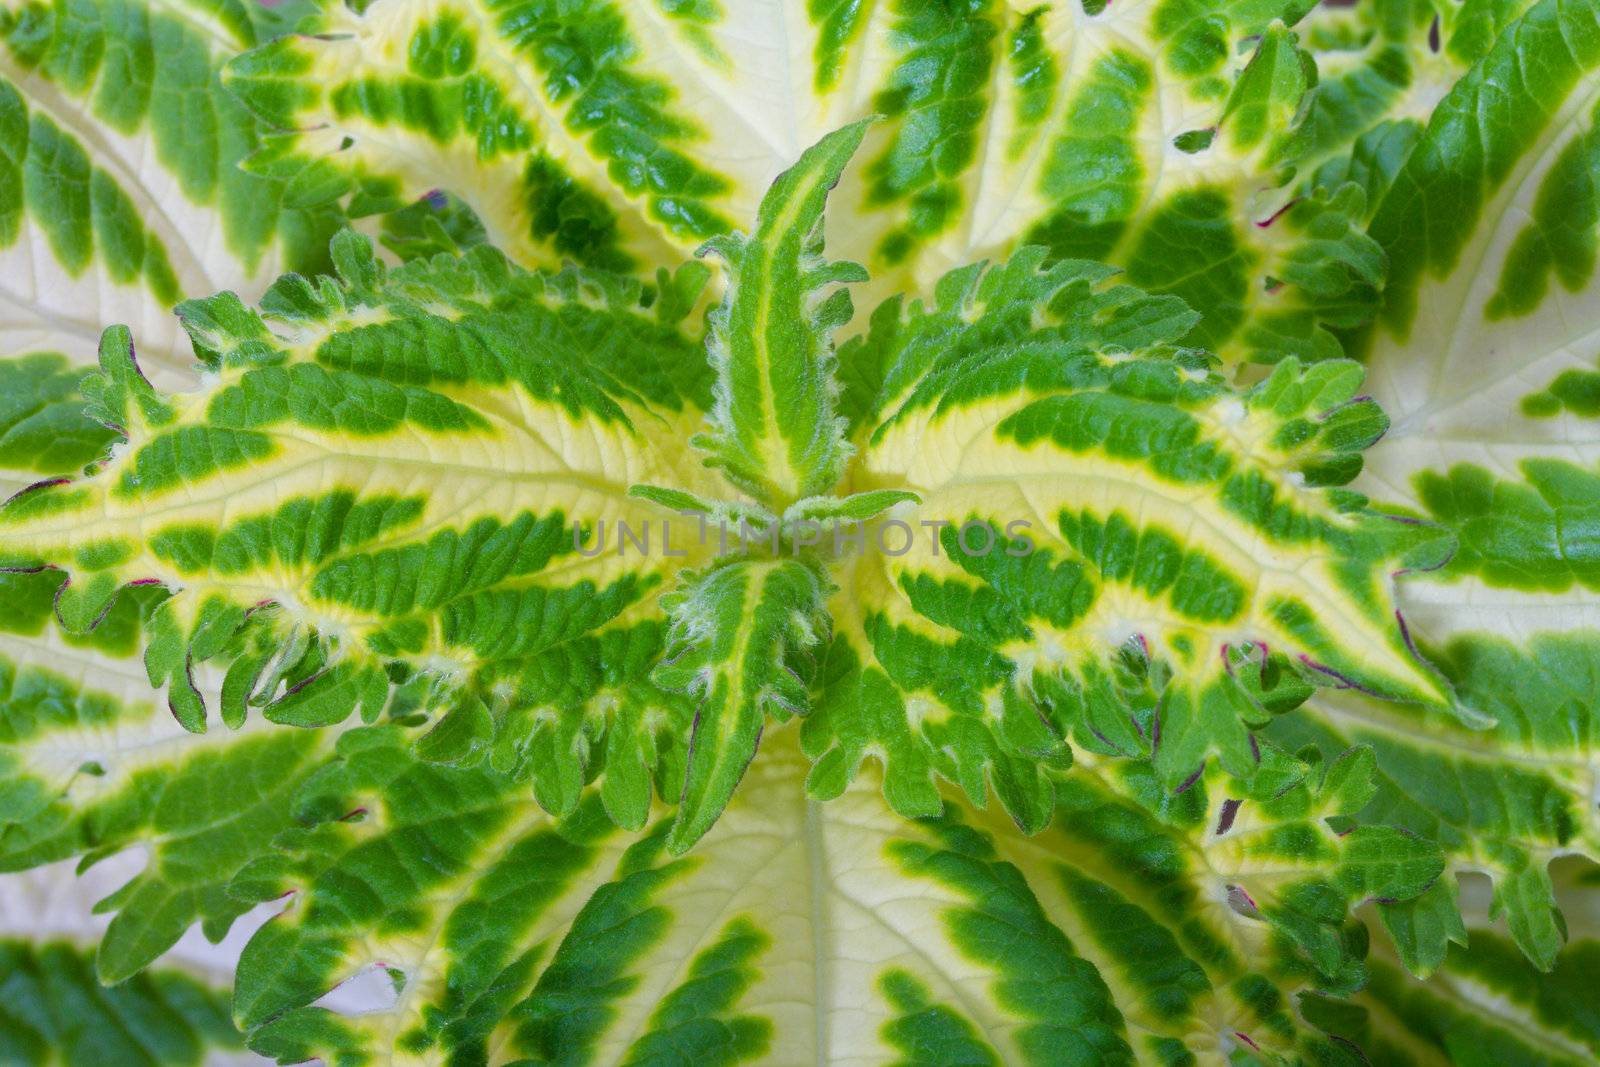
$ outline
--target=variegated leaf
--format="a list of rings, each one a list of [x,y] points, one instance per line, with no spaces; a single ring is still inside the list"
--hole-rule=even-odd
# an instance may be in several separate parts
[[[1136,285],[1181,296],[1203,313],[1188,338],[1230,358],[1339,355],[1328,326],[1355,326],[1371,311],[1383,257],[1356,224],[1366,211],[1358,188],[1305,197],[1285,211],[1295,159],[1283,153],[1316,75],[1286,28],[1312,5],[1304,0],[1157,0],[1148,3],[894,2],[873,5],[775,0],[734,4],[604,0],[573,4],[534,0],[379,0],[358,10],[331,4],[310,35],[278,41],[232,63],[228,81],[267,122],[289,131],[271,165],[305,185],[339,191],[364,174],[392,178],[407,197],[445,185],[478,212],[492,241],[527,265],[569,258],[604,268],[654,268],[726,229],[749,229],[768,182],[827,132],[877,113],[862,165],[844,179],[828,242],[838,256],[869,266],[871,298],[927,287],[951,267],[1036,242],[1056,256],[1104,259],[1125,266]]]
[[[530,806],[524,786],[486,765],[460,769],[423,759],[402,727],[356,728],[329,750],[335,731],[272,730],[253,718],[243,733],[186,734],[157,714],[35,670],[3,703],[23,723],[5,781],[44,797],[65,785],[46,822],[99,830],[93,841],[109,849],[147,842],[206,880],[224,876],[254,856],[222,901],[235,912],[295,888],[290,912],[261,931],[243,959],[238,1009],[256,1047],[289,1063],[314,1053],[393,1063],[480,1056],[479,1049],[598,1063],[714,1056],[723,1062],[810,1055],[823,1019],[829,1059],[868,1049],[888,1062],[977,1053],[981,1062],[1050,1062],[1069,1035],[1089,1055],[1142,1063],[1190,1053],[1205,1061],[1254,1047],[1270,1062],[1304,1062],[1333,1048],[1297,1019],[1287,991],[1308,983],[1334,991],[1360,982],[1360,948],[1342,927],[1345,906],[1368,898],[1403,899],[1429,886],[1441,866],[1435,849],[1389,829],[1339,821],[1365,796],[1371,761],[1358,751],[1309,781],[1291,760],[1247,790],[1213,769],[1177,798],[1135,767],[1079,768],[1064,785],[1055,830],[1033,841],[953,799],[936,822],[906,822],[885,808],[870,776],[833,805],[805,801],[793,730],[770,740],[729,813],[690,857],[669,855],[670,813],[657,810],[643,839],[622,833],[607,820],[604,789],[559,821]],[[347,1018],[307,1004],[380,962],[397,997],[392,1011]],[[127,653],[126,598],[96,630],[94,652],[112,663]],[[300,745],[309,758],[294,765],[262,758],[266,741]],[[809,964],[817,999],[799,1004],[783,994]],[[1029,932],[1029,953],[1002,950],[995,926]],[[277,841],[252,810],[301,824]],[[159,900],[129,889],[117,903],[145,913]],[[112,937],[100,957],[127,964],[128,939]],[[912,907],[893,903],[903,885],[923,886]],[[32,616],[45,625],[49,598],[37,595]],[[31,841],[28,826],[15,826],[0,840]]]
[[[346,213],[339,203],[307,195],[287,181],[244,174],[238,162],[262,148],[265,127],[220,86],[219,71],[226,59],[281,32],[309,9],[308,4],[165,4],[144,0],[5,0],[0,13],[0,355],[57,351],[80,363],[93,359],[94,339],[107,324],[126,324],[139,334],[147,369],[163,385],[184,383],[193,360],[170,311],[184,297],[234,288],[253,299],[285,269],[326,269],[327,243]]]
[[[1351,901],[1419,892],[1439,870],[1439,857],[1419,841],[1376,826],[1336,834],[1325,821],[1346,808],[1370,766],[1355,752],[1318,782],[1288,782],[1276,799],[1234,799],[1214,772],[1173,803],[1145,777],[1077,770],[1061,795],[1062,817],[1048,834],[1031,840],[952,799],[935,818],[909,822],[887,810],[870,781],[825,806],[802,798],[803,763],[790,729],[770,738],[724,817],[688,857],[670,855],[666,820],[639,836],[620,836],[591,799],[562,821],[531,809],[501,776],[416,762],[393,726],[346,733],[336,760],[306,788],[298,810],[310,825],[238,877],[234,891],[251,900],[292,893],[289,910],[258,933],[241,958],[235,1011],[253,1046],[290,1063],[314,1056],[345,1063],[551,1062],[596,1064],[785,1062],[967,1064],[1226,1062],[1231,1053],[1266,1063],[1352,1062],[1298,1019],[1287,991],[1307,983],[1339,988],[1363,970],[1342,911]],[[387,1011],[350,1017],[314,1005],[330,988],[377,968],[395,990]]]
[[[828,135],[779,178],[763,201],[753,234],[716,237],[701,250],[722,260],[729,283],[728,297],[711,315],[710,361],[718,375],[709,431],[694,442],[711,454],[707,464],[716,467],[739,489],[779,512],[796,501],[823,495],[837,486],[851,452],[844,438],[845,420],[836,414],[832,329],[849,321],[854,310],[847,290],[832,288],[836,283],[868,280],[857,263],[827,263],[822,256],[822,225],[825,202],[866,130],[863,122]]]
[[[143,863],[117,874],[117,863],[95,871],[101,894],[114,889],[94,910],[113,914],[100,936],[94,967],[101,980],[125,980],[166,952],[197,920],[213,938],[221,937],[243,910],[223,890],[233,873],[290,824],[286,804],[306,771],[324,756],[332,739],[306,731],[266,738],[259,729],[198,740],[180,727],[156,697],[140,661],[145,618],[166,596],[151,586],[126,592],[87,637],[63,633],[52,617],[61,574],[0,574],[0,871],[17,873],[79,858],[86,869],[130,849],[143,851]],[[34,356],[0,365],[16,388],[3,390],[8,405],[7,459],[28,474],[70,473],[104,450],[110,431],[84,415],[73,375],[58,357]],[[16,897],[0,889],[0,909],[9,934],[40,935],[37,917],[14,909]],[[196,681],[214,694],[220,681],[202,667]],[[86,913],[78,926],[61,932],[75,938],[90,934]]]
[[[1339,487],[1360,469],[1360,452],[1388,425],[1381,411],[1358,393],[1362,373],[1355,364],[1284,361],[1266,381],[1243,393],[1227,387],[1204,355],[1172,346],[1194,320],[1178,301],[1107,283],[1108,269],[1070,260],[1041,268],[1044,251],[1029,248],[1001,266],[964,268],[943,279],[933,305],[889,303],[874,317],[872,333],[842,354],[859,376],[847,392],[864,444],[855,488],[901,487],[921,497],[866,533],[867,550],[853,553],[833,611],[837,636],[821,672],[824,695],[805,728],[817,795],[838,793],[867,753],[885,761],[892,804],[908,816],[936,809],[935,774],[961,783],[975,800],[992,784],[1022,827],[1035,830],[1050,813],[1049,767],[1067,758],[1063,738],[1097,753],[1152,757],[1164,783],[1178,787],[1215,751],[1235,774],[1248,777],[1260,757],[1249,731],[1305,699],[1314,683],[1354,689],[1475,719],[1412,649],[1393,605],[1392,572],[1436,565],[1451,551],[1448,533],[1370,513],[1360,496]]]
[[[1460,943],[1452,946],[1438,971],[1425,983],[1408,976],[1380,949],[1370,963],[1371,983],[1352,1004],[1314,997],[1301,1000],[1305,1016],[1327,1032],[1364,1049],[1370,1062],[1408,1067],[1500,1064],[1506,1067],[1578,1067],[1600,1058],[1600,1023],[1593,1009],[1593,976],[1600,960],[1595,920],[1600,917],[1600,868],[1566,862],[1559,871],[1562,897],[1574,922],[1571,938],[1548,967],[1540,968],[1490,920],[1491,900],[1475,883],[1463,887],[1468,917]]]
[[[1594,284],[1600,166],[1594,117],[1600,96],[1600,11],[1593,4],[1543,0],[1473,47],[1481,58],[1440,103],[1414,148],[1393,167],[1369,231],[1387,250],[1392,270],[1383,313],[1361,343],[1374,393],[1395,424],[1371,451],[1360,486],[1378,501],[1452,528],[1461,547],[1447,567],[1408,576],[1399,595],[1419,644],[1467,702],[1499,721],[1492,732],[1465,733],[1429,714],[1341,699],[1315,713],[1335,749],[1357,739],[1375,745],[1393,782],[1382,815],[1439,838],[1458,867],[1491,872],[1515,941],[1539,964],[1549,966],[1563,938],[1546,864],[1555,856],[1574,851],[1600,859],[1600,827],[1593,792],[1600,754],[1600,583],[1593,547],[1600,536],[1600,408],[1593,404],[1600,305]],[[1437,965],[1457,927],[1439,921],[1408,964]]]
[[[1278,143],[1277,156],[1293,160],[1299,173],[1330,189],[1351,180],[1364,188],[1368,207],[1374,207],[1436,107],[1451,88],[1493,45],[1498,36],[1532,4],[1532,0],[1465,0],[1443,3],[1432,0],[1360,0],[1349,4],[1318,4],[1298,26],[1304,47],[1314,56],[1320,77],[1305,120]]]
[[[827,579],[815,568],[801,561],[736,559],[711,566],[702,573],[687,573],[663,602],[671,621],[665,657],[655,671],[655,680],[666,689],[685,691],[696,701],[695,719],[688,735],[684,786],[668,847],[679,854],[707,831],[725,806],[754,755],[769,712],[781,721],[807,708],[809,694],[795,658],[818,644]]]
[[[291,826],[290,800],[305,775],[331,752],[332,732],[273,729],[256,719],[240,732],[222,731],[199,737],[183,730],[154,695],[140,663],[142,617],[159,598],[145,591],[126,593],[88,639],[63,634],[51,623],[51,604],[60,575],[0,575],[0,595],[7,607],[0,622],[0,858],[0,871],[19,871],[74,857],[88,866],[133,846],[147,850],[147,864],[95,907],[115,914],[99,943],[96,970],[103,981],[123,981],[166,952],[193,923],[201,922],[212,939],[220,938],[246,909],[226,893],[226,884],[239,867],[270,847],[272,837]],[[195,680],[213,693],[221,679],[203,675]]]
[[[1539,973],[1513,944],[1496,932],[1474,931],[1471,949],[1452,949],[1448,961],[1432,982],[1419,985],[1394,964],[1374,965],[1372,982],[1361,1000],[1362,1012],[1341,1011],[1342,1005],[1318,1004],[1315,1016],[1331,1032],[1367,1050],[1370,1062],[1406,1067],[1478,1065],[1508,1067],[1582,1067],[1600,1058],[1600,1030],[1595,1027],[1592,1009],[1592,977],[1600,962],[1600,944],[1592,939],[1567,946],[1551,973]]]
[[[209,662],[226,669],[216,710],[236,729],[254,706],[270,721],[308,727],[338,725],[359,708],[368,721],[389,710],[399,684],[420,678],[426,705],[450,707],[427,744],[436,759],[492,759],[522,778],[537,766],[539,801],[567,811],[598,767],[589,746],[604,739],[617,818],[635,824],[649,802],[652,771],[686,739],[685,702],[646,683],[666,632],[656,597],[687,549],[630,552],[628,532],[649,538],[654,509],[625,495],[634,479],[698,485],[710,477],[679,446],[710,400],[703,350],[680,327],[705,273],[691,266],[665,282],[647,313],[637,284],[581,273],[526,275],[489,250],[419,262],[386,275],[364,240],[348,234],[334,247],[341,281],[285,277],[254,312],[229,294],[183,305],[184,322],[212,370],[203,392],[161,396],[142,377],[125,331],[107,332],[100,374],[85,386],[95,415],[129,436],[87,479],[49,481],[15,497],[5,509],[5,561],[13,567],[64,566],[72,575],[55,597],[54,611],[74,631],[94,626],[125,586],[157,581],[177,593],[152,614],[145,667],[186,729],[204,730],[208,716],[196,676]]]

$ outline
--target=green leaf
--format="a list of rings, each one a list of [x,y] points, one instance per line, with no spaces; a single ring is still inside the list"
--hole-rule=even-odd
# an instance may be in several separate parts
[[[1404,1065],[1440,1063],[1463,1064],[1575,1065],[1590,1063],[1600,1052],[1600,1026],[1592,1010],[1592,971],[1600,959],[1600,947],[1591,930],[1572,939],[1546,969],[1539,968],[1476,908],[1466,926],[1456,920],[1460,935],[1431,979],[1421,983],[1405,973],[1381,952],[1374,953],[1371,984],[1350,1005],[1319,1005],[1305,1014],[1316,1025],[1365,1049],[1371,1061]],[[1564,889],[1575,914],[1592,909],[1594,890],[1569,871]]]
[[[797,501],[785,511],[783,518],[784,524],[835,522],[842,520],[848,522],[864,522],[901,503],[915,502],[919,499],[915,493],[902,490],[872,490],[843,497],[814,497]]]
[[[1564,940],[1546,867],[1558,856],[1574,852],[1592,856],[1600,852],[1600,833],[1591,810],[1594,717],[1587,709],[1596,653],[1592,636],[1581,631],[1572,635],[1535,637],[1527,648],[1484,637],[1465,639],[1444,649],[1427,650],[1453,679],[1460,699],[1491,712],[1498,721],[1489,731],[1467,730],[1443,715],[1343,694],[1313,699],[1301,712],[1274,722],[1265,733],[1285,746],[1316,745],[1331,753],[1357,743],[1371,747],[1378,761],[1378,790],[1361,815],[1403,827],[1440,843],[1453,870],[1491,873],[1513,937],[1536,962],[1549,963]],[[1402,940],[1415,943],[1403,956],[1408,967],[1425,974],[1441,962],[1449,942],[1465,936],[1453,914],[1453,896],[1430,901],[1426,912],[1414,915]]]
[[[85,415],[77,384],[82,372],[73,373],[66,357],[58,353],[36,353],[22,357],[0,360],[0,491],[15,491],[47,474],[74,473],[105,452],[115,434]]]
[[[1308,90],[1316,85],[1317,75],[1315,64],[1311,57],[1297,47],[1297,38],[1278,21],[1268,28],[1254,54],[1233,86],[1219,123],[1222,138],[1237,151],[1249,151],[1263,144],[1270,135],[1292,126]]]
[[[1444,960],[1450,945],[1467,946],[1468,934],[1459,909],[1457,887],[1454,879],[1447,876],[1439,879],[1425,892],[1412,900],[1383,909],[1380,916],[1384,929],[1391,939],[1402,964],[1409,973],[1424,978],[1432,975]]]
[[[1314,57],[1319,74],[1304,121],[1280,139],[1272,158],[1294,163],[1300,175],[1311,175],[1310,185],[1332,189],[1349,180],[1363,187],[1368,207],[1373,207],[1412,147],[1440,98],[1491,48],[1498,37],[1532,5],[1532,0],[1491,0],[1447,5],[1405,0],[1397,3],[1363,3],[1346,6],[1317,5],[1297,26],[1303,47]]]
[[[752,235],[715,237],[701,249],[724,261],[729,293],[710,317],[709,357],[717,376],[709,431],[692,440],[736,487],[778,512],[797,500],[827,493],[839,482],[851,450],[844,438],[844,420],[836,414],[832,330],[849,322],[853,312],[848,292],[832,285],[867,280],[866,271],[856,264],[822,259],[822,220],[825,201],[866,132],[865,120],[835,132],[807,151],[795,166],[778,177],[764,199]]]
[[[242,1047],[242,1040],[229,1021],[225,994],[173,968],[153,971],[110,989],[98,985],[88,954],[79,946],[60,940],[36,942],[0,938],[0,979],[8,993],[0,1011],[0,1056],[20,1067],[85,1067],[109,1061],[134,1067],[199,1067]]]
[[[670,487],[649,485],[634,485],[629,488],[629,495],[655,504],[681,515],[696,515],[704,525],[715,524],[719,527],[749,528],[753,536],[760,537],[778,522],[778,518],[763,506],[742,500],[709,500],[697,495]]]
[[[680,579],[681,585],[662,601],[670,621],[666,654],[653,679],[664,688],[688,692],[697,705],[688,743],[687,770],[677,815],[666,844],[674,853],[682,854],[709,829],[727,803],[754,754],[769,713],[781,721],[806,710],[809,690],[798,658],[819,643],[826,579],[806,564],[795,561],[732,561]]]

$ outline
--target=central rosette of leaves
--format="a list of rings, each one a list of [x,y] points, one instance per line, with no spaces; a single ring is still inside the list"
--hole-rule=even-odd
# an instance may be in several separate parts
[[[753,757],[768,713],[782,718],[806,710],[813,651],[827,628],[828,558],[840,554],[839,523],[860,524],[917,494],[892,488],[835,496],[854,448],[847,439],[848,421],[839,413],[832,332],[852,319],[851,294],[838,284],[867,280],[867,271],[856,263],[824,261],[822,225],[827,196],[863,138],[865,121],[830,134],[776,181],[765,199],[753,234],[716,237],[700,250],[723,262],[730,294],[710,315],[709,355],[716,378],[709,430],[690,439],[741,496],[712,500],[668,486],[634,485],[630,494],[702,521],[697,540],[716,539],[719,553],[732,541],[736,549],[700,572],[688,572],[662,602],[671,619],[667,655],[654,674],[659,685],[689,692],[719,711],[714,731],[699,717],[689,745],[687,776],[671,844],[683,848],[709,829]]]
[[[487,247],[386,268],[354,233],[334,241],[335,279],[282,278],[254,311],[229,294],[183,304],[180,315],[210,373],[201,392],[163,397],[140,375],[126,329],[106,332],[99,375],[85,385],[93,413],[127,439],[81,479],[36,485],[0,509],[0,567],[68,570],[55,609],[69,629],[93,628],[125,585],[158,583],[171,593],[152,616],[146,666],[186,728],[205,730],[210,697],[233,728],[254,709],[271,722],[323,729],[387,717],[417,728],[425,759],[491,766],[530,785],[541,806],[565,816],[592,785],[615,823],[638,829],[658,801],[677,805],[668,845],[682,852],[712,827],[756,753],[765,724],[798,716],[810,797],[833,798],[873,759],[890,806],[906,817],[940,813],[942,779],[983,805],[993,796],[1030,832],[1049,821],[1072,749],[1147,762],[1161,788],[1178,790],[1214,757],[1233,775],[1274,788],[1305,770],[1251,733],[1325,683],[1416,703],[1451,704],[1447,688],[1411,648],[1392,604],[1391,573],[1437,563],[1450,546],[1433,528],[1375,513],[1345,485],[1386,423],[1350,362],[1280,363],[1261,385],[1239,391],[1186,342],[1198,319],[1181,300],[1115,283],[1113,269],[1024,248],[1005,263],[953,269],[924,300],[889,299],[836,355],[832,334],[853,318],[848,288],[865,270],[823,259],[823,208],[867,128],[861,123],[827,136],[773,183],[750,233],[716,237],[701,252],[720,261],[727,287],[702,336],[692,315],[710,271],[697,261],[645,288],[635,280],[591,271],[524,272]]]

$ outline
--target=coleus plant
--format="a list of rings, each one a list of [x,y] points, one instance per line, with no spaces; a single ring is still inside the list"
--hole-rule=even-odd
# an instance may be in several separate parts
[[[0,269],[6,296],[0,454],[15,484],[0,529],[0,870],[144,849],[145,869],[95,908],[112,915],[85,975],[83,947],[2,942],[1,1048],[22,1062],[192,1062],[241,1040],[215,1024],[215,994],[152,966],[196,922],[215,940],[258,905],[279,902],[238,959],[232,1020],[252,1050],[285,1063],[1590,1063],[1600,1050],[1592,990],[1600,626],[1592,545],[1600,522],[1594,136],[1600,16],[1594,3],[1159,4],[475,2],[263,7],[65,0],[7,6],[0,29]],[[383,975],[368,1011],[341,1010],[338,989]]]

